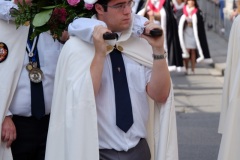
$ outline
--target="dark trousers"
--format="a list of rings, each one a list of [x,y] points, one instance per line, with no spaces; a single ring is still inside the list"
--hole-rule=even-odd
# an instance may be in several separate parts
[[[118,151],[111,149],[101,149],[99,150],[100,156],[100,160],[150,160],[151,156],[149,147],[146,140],[145,139],[141,139],[137,145],[133,148],[129,149],[127,152],[123,151]]]
[[[26,117],[16,116],[14,115],[12,119],[16,127],[17,135],[17,136],[16,140],[12,143],[11,147],[13,156],[13,160],[44,160],[45,156],[46,142],[48,129],[49,121],[49,115],[45,116],[40,121],[33,117]]]

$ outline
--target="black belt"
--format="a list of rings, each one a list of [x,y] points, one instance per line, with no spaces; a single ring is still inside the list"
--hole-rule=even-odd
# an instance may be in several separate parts
[[[139,144],[143,141],[147,141],[146,140],[145,138],[141,138],[138,143],[135,147],[129,149],[127,152],[131,152],[130,151],[135,149],[133,148],[135,148],[139,145],[141,145]],[[99,151],[104,150],[111,150],[117,152],[125,152],[126,154],[126,151],[118,151],[114,149],[99,149]]]
[[[120,156],[121,158],[122,159],[129,160],[133,160],[133,158],[132,157],[136,158],[134,160],[149,160],[151,159],[151,155],[149,147],[147,143],[146,139],[143,138],[139,140],[138,144],[134,147],[130,149],[127,151],[117,151],[113,149],[100,149],[99,152],[100,160],[111,159],[118,160]]]
[[[30,119],[28,120],[32,119],[35,119],[36,121],[36,118],[32,116],[28,117],[25,116],[13,115],[13,118],[16,119],[27,119],[25,120]],[[50,114],[48,114],[44,116],[39,120],[48,119],[50,118]]]

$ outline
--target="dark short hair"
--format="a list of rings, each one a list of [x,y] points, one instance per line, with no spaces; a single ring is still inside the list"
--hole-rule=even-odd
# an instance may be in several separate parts
[[[97,2],[95,2],[93,9],[94,14],[98,14],[97,13],[95,9],[95,5],[98,4],[102,5],[102,7],[103,7],[105,12],[107,12],[107,4],[112,0],[97,0]]]

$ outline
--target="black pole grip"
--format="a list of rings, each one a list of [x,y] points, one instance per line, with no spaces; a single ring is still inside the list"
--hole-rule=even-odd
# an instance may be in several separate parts
[[[113,33],[107,32],[103,34],[103,39],[106,40],[110,40],[117,39],[117,33]],[[154,37],[158,37],[162,36],[163,32],[163,30],[161,29],[154,29],[150,30],[150,35],[148,35]]]
[[[163,30],[161,29],[153,29],[151,30],[150,31],[150,36],[154,37],[158,37],[162,36],[163,32]]]
[[[117,38],[117,34],[115,33],[113,33],[107,32],[103,34],[103,39],[106,40],[112,40]]]

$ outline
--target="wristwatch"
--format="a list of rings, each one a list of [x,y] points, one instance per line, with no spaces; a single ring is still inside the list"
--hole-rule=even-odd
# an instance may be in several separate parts
[[[166,52],[163,54],[152,54],[154,60],[166,59],[165,58],[167,57],[167,53]]]

